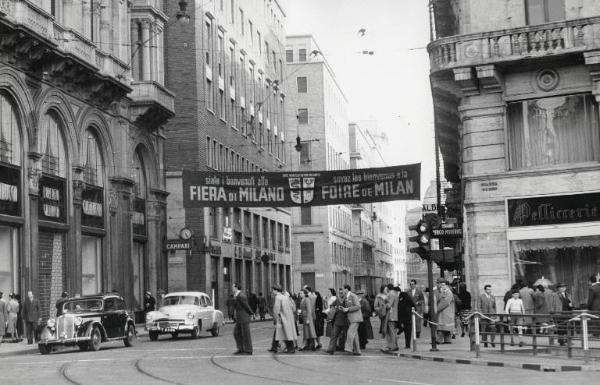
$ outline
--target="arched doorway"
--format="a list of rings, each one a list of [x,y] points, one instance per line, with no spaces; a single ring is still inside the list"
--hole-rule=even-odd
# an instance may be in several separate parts
[[[67,221],[68,215],[67,193],[68,179],[68,158],[63,133],[63,123],[56,113],[49,111],[41,119],[38,137],[38,150],[42,154],[41,161],[42,174],[39,180],[39,192],[38,215],[39,230],[38,235],[38,279],[40,311],[41,318],[46,319],[53,314],[52,306],[60,297],[66,286],[66,234],[69,229]]]
[[[4,219],[0,220],[0,291],[6,293],[19,292],[19,264],[21,227],[23,212],[22,184],[23,156],[22,150],[23,146],[19,121],[13,104],[8,97],[0,92],[0,212]]]

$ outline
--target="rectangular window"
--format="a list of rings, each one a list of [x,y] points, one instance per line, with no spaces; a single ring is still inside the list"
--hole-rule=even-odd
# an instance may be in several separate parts
[[[311,225],[312,223],[312,209],[309,205],[308,207],[301,207],[301,225]]]
[[[297,117],[299,125],[300,124],[308,124],[308,109],[306,108],[301,108],[303,109],[298,109]]]
[[[565,0],[526,0],[526,9],[527,25],[534,25],[566,19],[565,8]]]
[[[82,235],[82,290],[81,295],[96,294],[102,291],[100,270],[102,254],[102,238],[93,236]]]
[[[300,93],[307,93],[307,78],[305,77],[297,77],[297,92]]]
[[[286,49],[286,62],[289,63],[293,62],[294,58],[293,60],[294,55],[293,54],[293,50],[291,49]]]
[[[312,242],[300,242],[300,248],[301,264],[314,264],[314,243]]]
[[[306,49],[302,48],[301,50],[300,48],[298,52],[299,58],[298,60],[301,62],[306,62],[307,58],[307,53]]]
[[[310,161],[310,143],[312,142],[303,142],[301,143],[302,147],[300,153],[300,163],[309,163]]]
[[[8,293],[18,291],[18,276],[19,270],[18,266],[19,246],[19,229],[15,227],[0,225],[0,245],[3,245],[0,249],[0,290]]]
[[[507,108],[509,149],[509,161],[511,170],[531,168],[560,164],[569,164],[585,162],[598,162],[600,158],[600,147],[598,115],[598,105],[593,96],[589,94],[574,95],[553,97],[509,103]]]
[[[301,275],[301,287],[304,287],[304,285],[308,286],[314,289],[316,284],[315,277],[315,272],[302,272]]]

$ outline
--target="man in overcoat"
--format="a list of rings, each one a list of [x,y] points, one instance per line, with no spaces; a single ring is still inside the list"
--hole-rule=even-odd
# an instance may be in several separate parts
[[[253,350],[249,325],[250,321],[250,317],[253,313],[249,305],[246,297],[242,292],[239,284],[233,284],[233,290],[235,301],[235,325],[233,334],[236,342],[237,350],[234,354],[252,355]]]
[[[388,291],[387,302],[386,304],[387,312],[384,322],[386,325],[385,329],[384,329],[386,341],[386,348],[382,349],[382,351],[387,352],[391,352],[398,351],[397,338],[398,309],[398,293],[394,289],[394,285],[390,283],[387,287]]]
[[[338,345],[343,337],[348,327],[348,321],[347,314],[343,310],[343,292],[339,292],[337,297],[335,301],[330,305],[330,310],[328,316],[332,323],[332,328],[331,335],[328,348],[326,352],[329,354],[333,355],[335,350],[337,350]]]
[[[436,322],[438,323],[437,330],[437,339],[439,344],[447,344],[451,343],[450,338],[455,326],[455,307],[454,296],[447,282],[444,278],[438,278],[437,282],[438,284],[438,289],[436,303]]]
[[[412,330],[412,309],[416,306],[407,292],[402,292],[400,288],[397,286],[393,288],[398,295],[398,334],[404,332],[405,342],[405,348],[410,348],[411,344]],[[421,323],[416,320],[415,321],[418,326]]]
[[[355,355],[359,355],[361,354],[359,338],[358,337],[358,326],[363,320],[359,297],[354,293],[352,293],[350,285],[346,284],[344,287],[344,306],[343,310],[347,315],[349,323],[347,334],[345,349],[347,352],[351,352]]]
[[[587,306],[588,310],[595,311],[600,311],[600,284],[598,276],[592,275],[590,278],[590,283],[588,295],[588,299]],[[600,321],[595,319],[591,321],[590,326],[590,332],[596,337],[600,335]]]
[[[295,324],[294,307],[293,300],[287,295],[283,294],[281,286],[275,284],[272,289],[274,300],[273,308],[272,312],[273,316],[273,322],[275,326],[274,337],[274,343],[269,351],[276,353],[277,351],[278,342],[284,342],[286,347],[284,353],[295,353],[295,348],[294,348],[297,337],[297,333]]]
[[[38,325],[39,319],[39,312],[40,312],[38,300],[34,298],[32,291],[28,291],[28,295],[23,308],[23,319],[25,323],[27,339],[29,344],[33,344],[34,340],[37,342],[37,337],[36,333]]]

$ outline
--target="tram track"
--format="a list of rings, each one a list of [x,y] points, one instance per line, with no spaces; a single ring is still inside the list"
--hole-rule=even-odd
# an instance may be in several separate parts
[[[210,358],[210,362],[215,366],[227,372],[238,375],[266,380],[281,384],[283,383],[287,384],[306,385],[311,385],[307,383],[299,382],[277,378],[263,376],[249,373],[236,370],[217,363],[215,359],[216,355],[213,354]]]
[[[77,381],[76,381],[68,374],[68,370],[72,363],[73,362],[67,362],[60,366],[59,371],[60,376],[66,380],[68,382],[74,385],[84,385]]]

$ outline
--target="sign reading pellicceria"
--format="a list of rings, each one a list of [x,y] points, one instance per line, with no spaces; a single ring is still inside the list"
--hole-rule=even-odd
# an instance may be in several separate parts
[[[183,170],[184,207],[189,208],[211,206],[272,207],[333,205],[400,200],[420,200],[420,163],[408,165],[377,168],[328,171],[253,173],[205,172]]]

